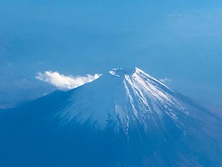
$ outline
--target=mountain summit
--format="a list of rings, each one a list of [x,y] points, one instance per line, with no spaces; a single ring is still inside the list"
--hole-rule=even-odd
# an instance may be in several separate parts
[[[87,122],[99,128],[104,128],[107,126],[107,122],[112,123],[112,125],[117,131],[122,130],[127,135],[129,129],[134,128],[134,129],[140,126],[143,128],[144,132],[148,132],[151,127],[163,128],[164,124],[163,119],[166,117],[176,125],[174,126],[181,129],[183,124],[177,116],[189,116],[189,111],[185,109],[185,104],[178,99],[173,91],[159,81],[137,68],[127,69],[118,68],[110,71],[97,80],[78,89],[75,89],[70,97],[70,104],[66,106],[66,108],[58,113],[56,114],[65,122],[72,122],[72,120],[77,121],[81,124],[83,124]]]
[[[4,166],[28,166],[81,167],[89,166],[96,167],[120,167],[174,166],[221,166],[222,146],[222,134],[221,129],[222,121],[218,116],[200,106],[190,99],[172,90],[165,85],[138,68],[127,69],[117,68],[109,71],[96,80],[74,89],[67,92],[57,91],[38,99],[12,109],[4,110],[0,112],[0,133],[2,137],[1,141],[0,162]]]

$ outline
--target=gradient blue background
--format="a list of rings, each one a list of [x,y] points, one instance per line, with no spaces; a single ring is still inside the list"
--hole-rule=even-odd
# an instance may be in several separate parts
[[[98,73],[103,73],[115,67],[129,67],[136,66],[158,79],[165,78],[169,78],[173,81],[166,83],[170,87],[196,100],[215,111],[222,111],[222,1],[216,0],[206,1],[208,0],[171,0],[167,1],[159,0],[140,0],[136,1],[126,0],[119,1],[115,0],[77,1],[21,0],[0,0],[0,7],[0,107],[9,106],[13,104],[38,97],[56,89],[54,87],[34,79],[38,72],[43,72],[47,70],[57,71],[66,75],[82,75]]]

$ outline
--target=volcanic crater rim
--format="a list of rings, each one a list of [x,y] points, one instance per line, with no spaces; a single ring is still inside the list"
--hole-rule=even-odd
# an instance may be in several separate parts
[[[134,68],[115,68],[109,71],[110,74],[117,77],[124,77],[126,75],[132,75],[136,72],[138,68],[136,67],[132,67]]]

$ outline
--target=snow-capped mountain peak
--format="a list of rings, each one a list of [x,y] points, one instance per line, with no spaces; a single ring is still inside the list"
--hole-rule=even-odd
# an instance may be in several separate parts
[[[222,146],[221,142],[222,136],[222,119],[197,104],[192,100],[172,90],[165,85],[136,67],[129,69],[116,68],[111,70],[92,82],[66,92],[61,91],[57,91],[18,107],[2,111],[0,111],[0,132],[1,136],[0,149],[0,165],[9,167],[20,166],[28,167],[31,166],[58,167],[62,166],[69,167],[115,167],[124,166],[131,167],[164,166],[168,167],[189,166],[222,166]]]
[[[167,116],[174,122],[176,127],[182,127],[183,123],[178,118],[178,114],[183,114],[187,115],[188,113],[181,102],[171,94],[174,92],[157,80],[136,67],[130,69],[116,68],[109,71],[108,75],[104,75],[91,83],[83,86],[81,88],[72,90],[72,95],[70,99],[70,104],[62,111],[55,115],[62,118],[63,122],[68,123],[74,121],[76,121],[82,124],[89,122],[97,128],[105,129],[108,123],[112,122],[112,126],[114,126],[116,131],[123,130],[127,136],[129,129],[133,129],[141,126],[144,132],[148,132],[150,127],[154,126],[159,127],[157,126],[165,127],[163,119]]]
[[[131,75],[135,73],[137,69],[140,70],[136,67],[127,69],[121,68],[115,68],[109,71],[110,74],[114,76],[121,77],[121,76],[124,77],[126,75]]]

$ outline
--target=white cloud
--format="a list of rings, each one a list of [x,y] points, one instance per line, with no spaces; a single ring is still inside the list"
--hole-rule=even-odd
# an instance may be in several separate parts
[[[66,76],[55,71],[55,72],[50,71],[46,71],[43,73],[38,73],[38,74],[35,78],[41,81],[46,82],[55,86],[59,89],[67,90],[75,88],[84,84],[92,81],[100,77],[101,75],[102,74],[89,75],[89,74],[86,76],[75,76],[77,77],[70,76]]]
[[[168,78],[164,78],[159,80],[163,83],[171,83],[172,81],[172,80]]]

